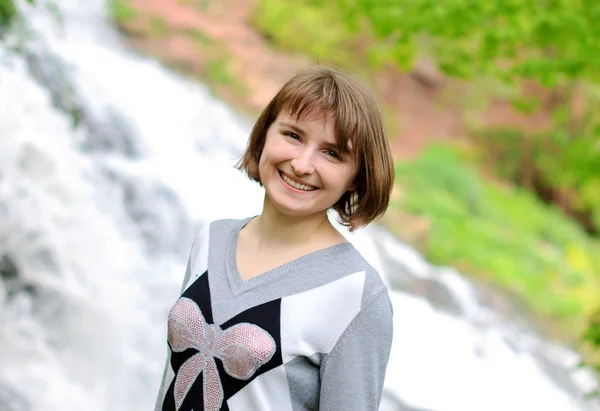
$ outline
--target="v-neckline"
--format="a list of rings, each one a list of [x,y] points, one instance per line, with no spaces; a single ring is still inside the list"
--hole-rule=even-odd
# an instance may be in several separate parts
[[[226,272],[232,292],[237,295],[261,285],[268,283],[284,274],[307,265],[320,259],[333,256],[355,248],[350,242],[342,242],[319,250],[313,251],[252,277],[248,279],[243,279],[238,269],[237,260],[237,254],[239,233],[255,216],[239,220],[239,223],[234,226],[229,235],[225,256],[226,262]]]

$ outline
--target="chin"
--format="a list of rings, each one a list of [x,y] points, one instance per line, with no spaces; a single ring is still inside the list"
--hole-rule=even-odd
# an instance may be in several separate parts
[[[275,204],[276,207],[279,211],[287,216],[291,217],[295,217],[299,218],[303,217],[307,217],[318,213],[318,211],[307,210],[289,207],[288,207],[281,205]]]
[[[326,211],[323,210],[310,208],[300,208],[286,202],[281,202],[277,201],[270,197],[270,201],[275,207],[278,210],[283,214],[290,217],[295,217],[299,218],[312,216]]]

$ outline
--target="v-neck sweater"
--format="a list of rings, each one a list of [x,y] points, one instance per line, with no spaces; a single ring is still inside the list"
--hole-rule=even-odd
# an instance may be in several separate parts
[[[229,234],[229,240],[226,247],[225,264],[225,268],[230,284],[230,286],[234,294],[239,294],[262,284],[272,281],[279,276],[285,275],[302,269],[308,265],[313,265],[324,259],[331,258],[346,252],[350,252],[356,249],[348,242],[344,242],[303,255],[251,278],[247,279],[243,279],[238,269],[237,262],[237,248],[240,230],[247,224],[251,218],[242,220],[242,227],[231,230]]]
[[[250,410],[298,411],[303,410],[378,410],[392,339],[392,309],[387,290],[377,271],[366,262],[352,244],[345,242],[312,252],[246,280],[241,278],[236,262],[239,231],[251,218],[239,220],[219,220],[206,224],[198,233],[192,246],[180,296],[172,307],[167,320],[168,338],[168,356],[155,410]]]

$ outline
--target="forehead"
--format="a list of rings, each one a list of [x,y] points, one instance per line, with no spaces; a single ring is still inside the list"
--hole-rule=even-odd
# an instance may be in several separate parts
[[[304,112],[301,116],[292,114],[292,113],[286,110],[282,110],[274,121],[304,128],[319,129],[324,132],[334,134],[335,130],[335,118],[333,114],[325,114],[322,112]]]

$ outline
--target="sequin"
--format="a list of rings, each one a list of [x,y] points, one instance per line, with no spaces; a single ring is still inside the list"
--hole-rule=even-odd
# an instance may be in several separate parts
[[[260,367],[269,361],[275,353],[276,347],[275,342],[269,333],[254,324],[246,323],[237,324],[225,330],[214,324],[207,324],[203,315],[196,303],[189,298],[183,297],[176,302],[169,315],[168,326],[168,340],[172,350],[176,352],[182,352],[190,348],[196,349],[198,353],[191,357],[180,367],[175,378],[174,396],[176,409],[179,410],[191,387],[203,370],[204,372],[203,390],[205,411],[217,411],[221,406],[224,397],[222,385],[215,362],[217,358],[223,363],[225,372],[236,379],[246,380],[252,377]]]
[[[200,371],[204,366],[205,360],[203,354],[196,354],[185,362],[180,368],[177,374],[177,378],[175,379],[174,394],[176,409],[180,408],[191,387],[195,381]]]
[[[204,399],[204,407],[205,411],[217,411],[220,407],[223,400],[223,390],[214,359],[209,359],[205,365],[205,370],[203,391]]]

